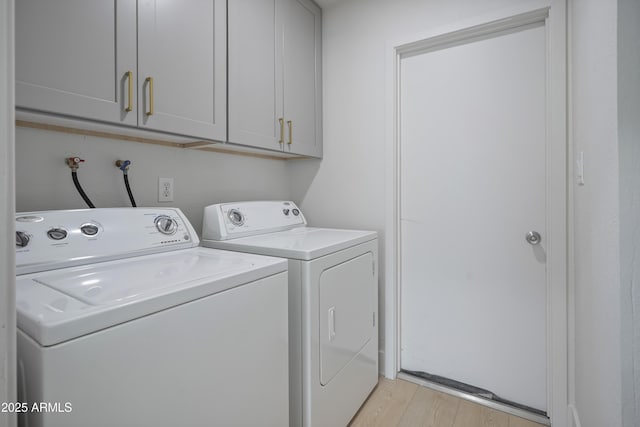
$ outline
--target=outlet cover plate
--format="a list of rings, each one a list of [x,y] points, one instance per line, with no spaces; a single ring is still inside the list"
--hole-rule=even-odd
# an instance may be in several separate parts
[[[158,180],[158,202],[174,202],[174,178],[163,178],[159,177]]]

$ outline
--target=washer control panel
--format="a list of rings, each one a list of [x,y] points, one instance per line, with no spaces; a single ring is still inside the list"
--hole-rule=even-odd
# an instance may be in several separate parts
[[[80,265],[108,260],[198,246],[199,240],[189,221],[179,209],[173,208],[107,208],[105,209],[93,209],[20,213],[16,214],[16,265],[18,274],[22,274],[75,265]]]
[[[278,231],[307,225],[306,220],[298,207],[292,201],[257,201],[255,202],[241,202],[218,204],[205,207],[203,222],[203,239],[223,240]]]

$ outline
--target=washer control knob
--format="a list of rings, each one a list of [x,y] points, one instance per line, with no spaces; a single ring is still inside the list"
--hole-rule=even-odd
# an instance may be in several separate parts
[[[47,231],[47,235],[50,239],[55,240],[62,240],[66,238],[68,233],[65,229],[61,228],[53,228]]]
[[[81,233],[87,236],[92,236],[96,235],[99,231],[99,230],[98,226],[94,224],[89,223],[81,226]]]
[[[285,208],[284,210],[283,208],[283,212],[285,216],[288,216],[290,211],[290,210]]]
[[[160,215],[155,220],[155,224],[159,232],[166,235],[170,235],[174,234],[177,230],[178,226],[176,221],[170,217],[165,215]]]
[[[243,225],[245,220],[244,216],[239,210],[235,209],[231,209],[228,213],[228,217],[232,224],[233,224],[237,226],[241,226]]]
[[[301,212],[297,209],[295,207],[292,211],[293,215],[298,216],[300,213]]]
[[[24,232],[20,231],[16,231],[16,248],[23,248],[27,246],[30,240],[30,237]]]

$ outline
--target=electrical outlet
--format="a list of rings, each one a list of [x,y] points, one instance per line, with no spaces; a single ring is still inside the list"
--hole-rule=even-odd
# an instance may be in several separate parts
[[[158,202],[173,202],[174,198],[174,182],[173,178],[158,178]]]

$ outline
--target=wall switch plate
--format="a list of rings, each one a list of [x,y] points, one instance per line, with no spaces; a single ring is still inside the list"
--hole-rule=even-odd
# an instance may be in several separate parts
[[[578,153],[576,161],[576,174],[577,184],[581,186],[585,186],[584,175],[584,151],[583,153],[582,151]]]
[[[158,178],[158,202],[174,202],[174,178]]]

